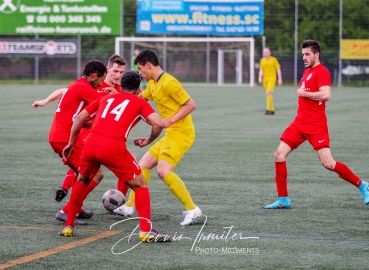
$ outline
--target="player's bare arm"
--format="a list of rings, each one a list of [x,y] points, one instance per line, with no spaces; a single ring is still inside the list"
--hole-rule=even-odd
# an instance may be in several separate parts
[[[259,72],[258,82],[261,84],[262,84],[263,72],[264,71],[260,69]]]
[[[329,101],[331,97],[331,90],[330,86],[323,86],[319,88],[319,91],[315,92],[310,92],[305,90],[305,88],[301,88],[297,89],[297,95],[300,97],[304,97],[317,101]]]
[[[277,69],[278,81],[278,85],[281,86],[283,82],[282,80],[282,76],[281,69],[279,68]]]
[[[56,90],[52,93],[45,99],[37,101],[35,101],[32,105],[34,108],[41,107],[47,104],[48,103],[56,100],[59,99],[59,98],[66,89],[67,88],[63,88]]]
[[[161,133],[163,129],[163,124],[162,120],[158,114],[157,113],[153,113],[146,119],[146,123],[152,126],[150,136],[147,138],[138,138],[134,140],[134,144],[137,146],[143,147],[149,144],[155,140]]]
[[[78,114],[73,123],[71,130],[70,138],[68,144],[63,150],[63,159],[67,159],[73,152],[74,146],[81,129],[84,125],[87,121],[88,122],[91,118],[89,114],[86,110],[84,110],[79,114]]]
[[[194,101],[191,98],[183,104],[181,108],[176,114],[171,117],[167,119],[165,119],[161,120],[163,121],[164,128],[167,128],[176,122],[182,119],[188,115],[193,111],[196,109],[196,105]]]

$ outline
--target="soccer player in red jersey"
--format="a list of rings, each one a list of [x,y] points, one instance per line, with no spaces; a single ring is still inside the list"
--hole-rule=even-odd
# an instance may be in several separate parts
[[[321,48],[319,43],[314,40],[305,40],[301,44],[303,59],[306,68],[301,79],[300,86],[297,90],[298,102],[298,106],[297,115],[293,122],[286,128],[281,137],[281,141],[274,154],[275,166],[276,174],[275,179],[279,199],[273,203],[264,207],[266,209],[288,209],[292,206],[291,201],[288,197],[287,180],[287,172],[286,159],[289,154],[301,144],[307,140],[312,145],[318,156],[322,164],[327,169],[336,172],[339,177],[358,187],[362,195],[365,204],[369,204],[369,191],[368,184],[360,179],[349,167],[342,163],[333,159],[330,148],[330,139],[328,131],[327,117],[325,112],[326,102],[330,100],[331,96],[330,79],[330,74],[327,68],[320,63]]]
[[[142,147],[147,145],[154,141],[160,134],[163,129],[163,123],[161,119],[151,106],[150,104],[137,96],[141,80],[140,75],[133,71],[129,71],[124,74],[121,81],[122,92],[118,94],[103,97],[87,106],[75,119],[72,128],[68,145],[63,149],[63,158],[68,159],[72,156],[78,144],[78,134],[83,125],[90,120],[92,115],[96,114],[96,118],[86,139],[81,158],[78,180],[74,185],[71,195],[68,216],[64,229],[58,233],[63,236],[73,236],[74,221],[75,217],[83,203],[83,195],[92,179],[99,169],[103,165],[109,169],[121,180],[125,181],[130,188],[136,192],[135,203],[138,214],[140,218],[140,230],[139,237],[141,241],[170,241],[170,238],[152,230],[150,219],[150,200],[149,191],[142,175],[141,170],[137,162],[126,146],[126,142],[131,129],[142,119],[151,126],[151,135],[147,138],[141,138],[134,141],[136,145]]]
[[[89,104],[100,97],[103,93],[97,92],[95,88],[99,87],[105,78],[107,70],[105,65],[101,62],[97,60],[91,60],[86,65],[83,71],[83,76],[71,83],[63,93],[59,100],[53,121],[49,133],[49,143],[53,150],[62,158],[62,151],[68,143],[71,129],[75,117]],[[79,137],[76,144],[75,152],[67,159],[62,159],[64,164],[73,169],[76,174],[78,173],[80,158],[83,146],[83,138]],[[102,178],[102,174],[100,170],[95,177],[97,184],[100,180],[98,178]],[[92,216],[85,212],[82,214],[87,214],[87,218]]]

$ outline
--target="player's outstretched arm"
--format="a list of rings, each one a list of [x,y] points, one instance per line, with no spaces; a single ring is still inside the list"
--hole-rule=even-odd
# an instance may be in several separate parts
[[[90,116],[88,112],[84,109],[82,112],[78,114],[74,121],[72,126],[71,131],[70,137],[68,145],[64,148],[62,153],[64,161],[65,160],[73,153],[74,146],[81,129],[84,125],[84,124],[90,120]]]
[[[163,124],[162,120],[158,114],[157,113],[153,113],[146,119],[146,123],[147,123],[152,126],[150,136],[147,138],[138,138],[134,140],[134,144],[137,146],[143,147],[149,144],[155,140],[161,133],[163,129]]]
[[[59,98],[66,89],[67,88],[62,88],[57,90],[56,90],[47,97],[46,99],[35,101],[32,105],[34,108],[41,107],[52,101],[59,99]]]

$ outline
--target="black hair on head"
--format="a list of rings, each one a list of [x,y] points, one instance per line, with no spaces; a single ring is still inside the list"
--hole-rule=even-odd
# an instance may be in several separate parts
[[[144,50],[142,51],[141,51],[134,61],[134,64],[137,65],[137,64],[144,65],[148,62],[152,64],[154,66],[159,66],[159,61],[157,56],[153,51],[149,50]]]
[[[83,76],[85,76],[87,77],[96,72],[98,77],[102,77],[107,71],[106,67],[101,61],[97,60],[90,60],[85,66],[84,70],[83,71]]]
[[[311,47],[311,51],[315,54],[315,53],[319,52],[320,55],[321,53],[321,47],[318,41],[314,40],[306,40],[301,43],[301,47],[302,49]]]
[[[128,71],[124,73],[121,79],[121,86],[123,91],[127,91],[132,92],[130,91],[135,91],[140,88],[141,79],[140,75],[137,72],[133,71]]]

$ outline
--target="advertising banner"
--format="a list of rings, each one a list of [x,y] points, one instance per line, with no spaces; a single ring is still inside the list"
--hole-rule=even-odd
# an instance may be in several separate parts
[[[350,59],[352,60],[357,59],[368,60],[369,58],[369,40],[353,39],[345,39],[341,40],[341,46],[340,55],[341,59]]]
[[[174,34],[207,35],[248,36],[262,35],[264,31],[264,0],[230,0],[226,1],[214,0],[137,0],[137,19],[136,30],[138,33],[155,34]]]
[[[24,56],[31,57],[35,56],[48,57],[54,57],[52,58],[61,57],[63,58],[70,57],[76,58],[77,54],[77,42],[74,40],[67,40],[63,39],[59,40],[36,40],[14,39],[0,39],[0,57],[9,56]]]
[[[121,21],[121,0],[106,0],[102,1],[88,0],[0,0],[0,35],[26,35],[30,34],[51,35],[120,35]]]

